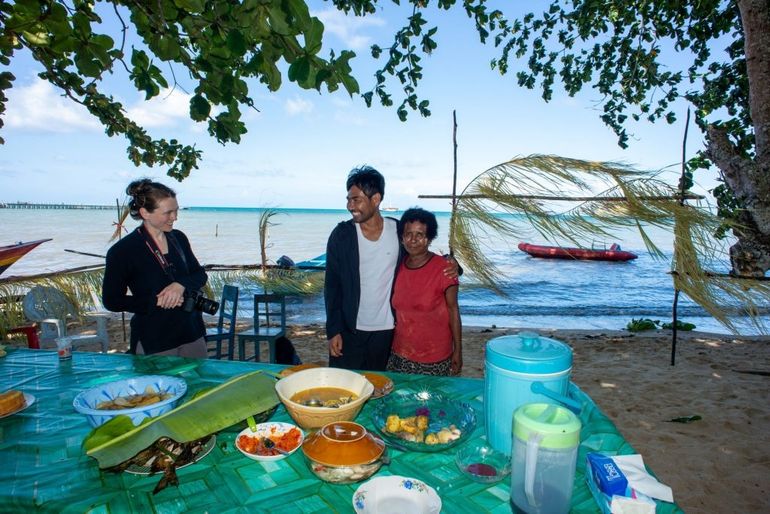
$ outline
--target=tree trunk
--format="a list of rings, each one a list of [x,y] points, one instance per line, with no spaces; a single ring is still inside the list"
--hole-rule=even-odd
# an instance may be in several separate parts
[[[729,249],[734,273],[744,276],[761,277],[770,269],[770,2],[766,0],[738,0],[737,4],[739,9],[744,33],[747,74],[749,82],[749,106],[755,139],[755,160],[746,159],[739,154],[724,132],[714,127],[709,127],[707,151],[711,159],[721,170],[725,182],[746,208],[739,221],[741,226],[733,230],[739,241]]]

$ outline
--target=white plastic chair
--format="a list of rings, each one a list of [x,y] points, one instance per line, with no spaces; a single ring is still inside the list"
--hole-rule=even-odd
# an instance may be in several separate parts
[[[77,310],[62,292],[52,287],[40,286],[34,286],[25,296],[23,300],[23,310],[26,317],[40,326],[40,343],[55,343],[56,338],[67,336],[72,340],[73,347],[80,344],[101,343],[102,352],[107,353],[109,346],[109,338],[107,330],[108,315],[100,313],[85,313],[86,317],[94,319],[97,323],[96,334],[79,334],[71,335],[67,334],[67,322],[74,320],[77,316]]]

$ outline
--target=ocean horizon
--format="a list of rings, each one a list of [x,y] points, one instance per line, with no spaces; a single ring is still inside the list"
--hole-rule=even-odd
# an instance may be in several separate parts
[[[590,242],[601,248],[617,242],[625,249],[638,254],[638,259],[627,262],[568,261],[533,258],[517,249],[520,240],[505,240],[494,235],[481,238],[486,255],[499,269],[498,285],[506,294],[501,296],[481,286],[468,274],[462,277],[459,298],[463,324],[469,326],[492,326],[514,328],[621,330],[633,319],[645,318],[671,322],[674,291],[669,271],[673,249],[671,235],[653,227],[648,234],[663,251],[666,258],[658,260],[649,255],[639,234],[630,228],[618,232],[616,239]],[[231,265],[255,264],[260,262],[258,224],[261,213],[268,209],[277,213],[270,220],[267,251],[269,260],[274,262],[284,255],[297,262],[325,253],[327,237],[337,223],[350,219],[346,209],[326,209],[189,206],[180,211],[176,227],[187,235],[200,262],[204,264]],[[117,219],[116,210],[0,209],[0,245],[39,239],[54,238],[26,255],[7,270],[3,277],[51,272],[83,266],[102,265]],[[325,315],[322,295],[289,298],[288,317],[290,323],[324,323]],[[697,325],[695,330],[728,334],[727,329],[685,296],[679,300],[678,319]],[[437,253],[448,253],[447,232],[449,212],[435,211],[439,224],[439,235],[430,248]],[[242,290],[238,317],[248,317],[252,291]],[[522,241],[544,245],[543,239],[522,224]],[[757,332],[747,324],[741,323],[741,334],[752,335]],[[139,222],[129,219],[125,223],[126,230],[133,230]],[[382,213],[397,218],[403,210]],[[504,214],[514,220],[516,215]]]

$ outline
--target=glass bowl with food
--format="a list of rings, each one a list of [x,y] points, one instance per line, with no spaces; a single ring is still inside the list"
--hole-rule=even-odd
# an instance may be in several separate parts
[[[385,442],[370,432],[363,426],[357,423],[349,421],[335,421],[322,427],[317,431],[308,436],[302,446],[302,451],[311,470],[317,477],[324,481],[337,484],[350,484],[364,480],[376,473],[387,459]]]
[[[455,461],[457,466],[464,475],[474,481],[482,483],[492,483],[503,479],[511,472],[511,460],[510,456],[493,448],[482,441],[466,445],[459,449],[455,455]]]
[[[455,446],[468,439],[475,429],[476,417],[474,409],[466,403],[445,397],[441,394],[426,390],[398,390],[378,400],[372,414],[372,421],[379,434],[394,446],[414,451],[429,452],[442,451]]]
[[[307,430],[321,427],[335,421],[351,421],[355,419],[366,401],[370,398],[374,390],[373,384],[362,375],[353,371],[337,368],[319,367],[299,371],[279,380],[275,387],[277,395],[296,424]]]
[[[81,392],[73,399],[73,406],[76,411],[85,415],[89,423],[93,428],[99,426],[118,415],[128,415],[136,427],[146,418],[159,416],[175,408],[188,389],[186,382],[181,378],[162,375],[145,375],[101,384]]]

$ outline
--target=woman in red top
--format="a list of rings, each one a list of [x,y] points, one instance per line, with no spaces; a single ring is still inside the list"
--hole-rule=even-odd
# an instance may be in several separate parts
[[[398,226],[400,240],[408,254],[400,264],[395,279],[392,303],[396,316],[395,332],[391,354],[387,367],[389,371],[435,375],[459,374],[462,368],[461,322],[457,298],[459,279],[445,277],[446,260],[428,250],[430,245],[437,235],[437,222],[434,214],[420,208],[412,208],[405,211]]]

